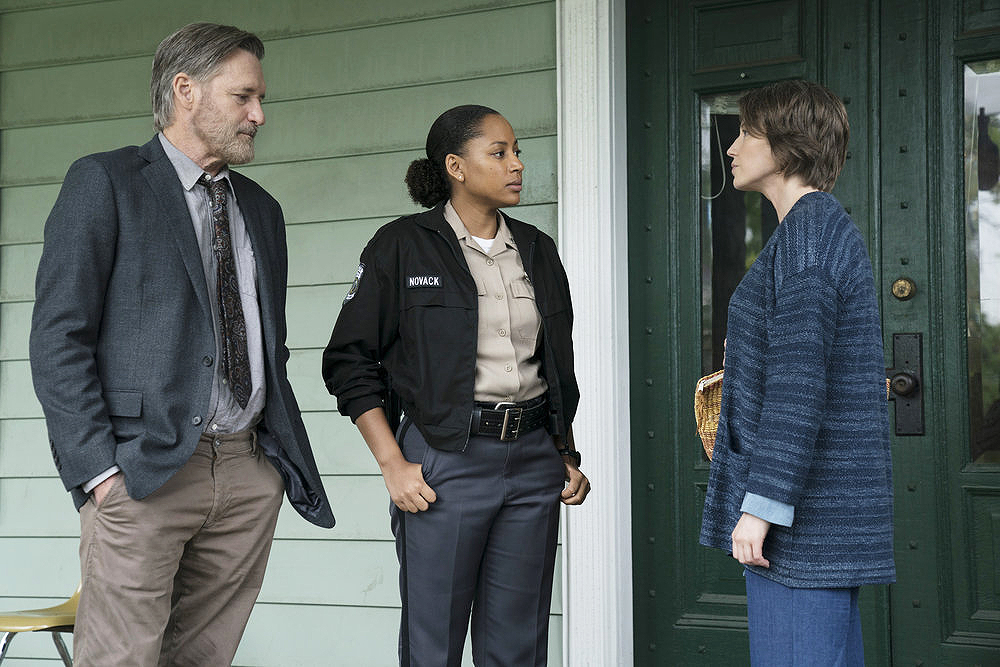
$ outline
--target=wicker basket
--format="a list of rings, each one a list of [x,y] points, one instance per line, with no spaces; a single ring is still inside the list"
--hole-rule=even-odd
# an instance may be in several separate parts
[[[709,460],[711,460],[715,442],[720,413],[724,370],[719,370],[707,376],[703,377],[697,382],[694,399],[694,408],[698,433],[701,439],[704,450]]]
[[[710,461],[712,457],[720,415],[723,377],[724,371],[720,370],[698,379],[694,397],[694,408],[698,433],[701,439],[704,450]],[[886,378],[886,396],[890,398],[890,380]]]

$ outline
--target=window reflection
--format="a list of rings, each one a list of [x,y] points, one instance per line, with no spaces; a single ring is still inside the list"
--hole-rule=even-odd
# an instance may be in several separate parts
[[[968,64],[965,68],[964,129],[966,228],[967,314],[971,449],[971,461],[978,463],[1000,463],[1000,187],[998,183],[1000,146],[1000,59]]]
[[[736,191],[732,184],[731,159],[724,153],[739,134],[738,100],[742,92],[702,96],[700,108],[701,227],[702,359],[702,373],[707,374],[722,367],[728,305],[731,295],[747,270],[757,257],[778,224],[775,210],[768,200],[758,193]]]

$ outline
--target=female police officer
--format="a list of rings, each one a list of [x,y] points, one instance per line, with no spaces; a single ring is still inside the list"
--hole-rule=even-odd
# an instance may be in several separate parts
[[[426,158],[412,162],[405,178],[412,199],[431,210],[397,220],[382,227],[368,243],[323,357],[323,376],[342,413],[354,420],[378,462],[393,504],[390,508],[400,567],[401,619],[399,653],[402,665],[460,665],[471,609],[473,654],[476,665],[545,665],[549,611],[560,502],[581,504],[590,489],[572,440],[571,424],[578,402],[571,341],[572,313],[567,281],[552,238],[530,225],[504,216],[498,208],[519,204],[523,169],[512,127],[498,112],[478,105],[451,108],[436,119],[427,135]],[[390,423],[397,400],[405,415],[394,436]]]

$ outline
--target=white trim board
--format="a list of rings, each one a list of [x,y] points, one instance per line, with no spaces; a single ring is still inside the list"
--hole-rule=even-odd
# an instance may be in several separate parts
[[[633,664],[633,630],[628,317],[625,100],[625,0],[556,0],[557,24],[558,180],[558,241],[574,299],[576,369],[583,397],[574,424],[575,439],[583,457],[583,468],[594,486],[584,506],[568,508],[564,513],[563,611],[564,663],[573,667]]]

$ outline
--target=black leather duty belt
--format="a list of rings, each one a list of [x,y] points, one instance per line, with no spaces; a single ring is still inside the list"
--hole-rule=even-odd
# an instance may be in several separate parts
[[[506,402],[494,403],[474,403],[469,434],[493,437],[505,442],[517,440],[519,436],[529,433],[544,425],[548,418],[549,407],[547,396],[543,395],[534,399],[518,403]]]

